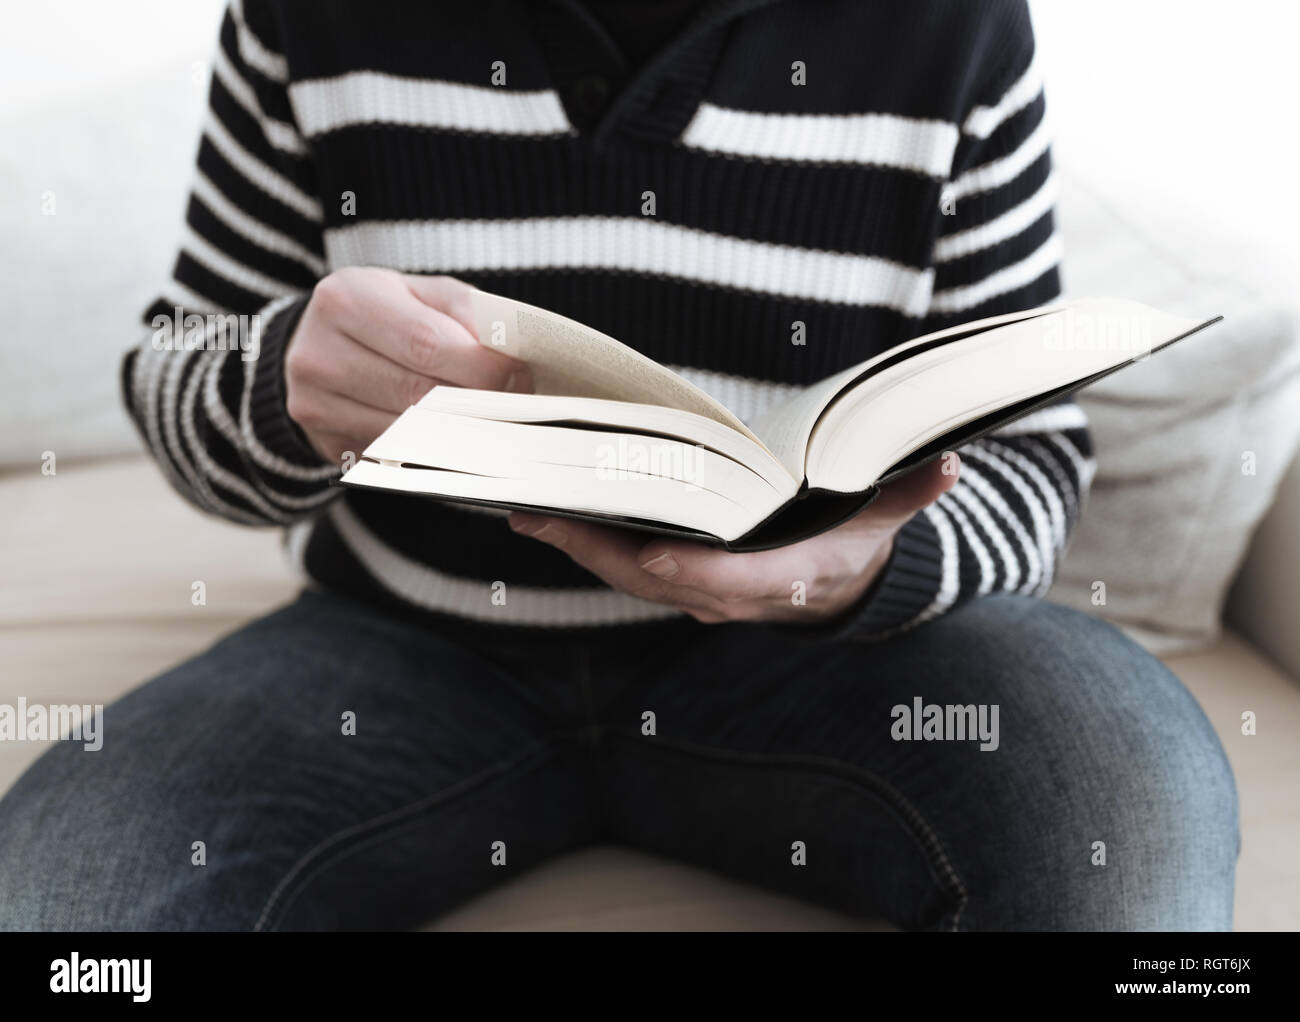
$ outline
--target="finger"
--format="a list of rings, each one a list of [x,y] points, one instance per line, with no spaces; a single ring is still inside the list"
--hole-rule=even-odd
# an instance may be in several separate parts
[[[686,588],[672,585],[642,570],[637,559],[642,543],[635,535],[611,528],[573,520],[518,512],[513,512],[509,518],[510,528],[523,535],[527,535],[561,549],[578,564],[614,588],[642,598],[677,606],[713,607],[712,602],[701,598]]]
[[[322,315],[346,336],[409,371],[459,386],[480,389],[531,391],[531,379],[524,364],[478,344],[474,334],[463,323],[420,300],[399,274],[393,274],[389,280],[372,276],[320,287],[312,299],[322,306]]]
[[[956,452],[946,452],[942,457],[909,473],[883,487],[880,497],[866,510],[875,519],[885,518],[902,522],[908,519],[919,510],[933,503],[956,484],[960,470],[960,460]]]
[[[402,278],[407,287],[421,302],[450,316],[467,329],[471,335],[478,336],[471,296],[476,288],[463,281],[444,275],[403,274]]]
[[[471,298],[474,289],[463,282],[450,277],[406,274],[402,276],[411,294],[423,305],[449,320],[454,326],[442,325],[450,342],[455,344],[465,363],[461,373],[453,372],[443,375],[448,381],[458,386],[526,392],[533,391],[531,375],[526,365],[479,343]]]
[[[336,330],[324,329],[314,337],[312,345],[296,345],[289,353],[296,379],[335,393],[344,394],[365,405],[399,414],[420,399],[442,381],[410,371]]]
[[[808,576],[808,561],[794,546],[755,553],[735,553],[694,543],[657,540],[641,548],[637,559],[642,570],[673,585],[691,589],[719,601],[726,602],[766,598],[776,593],[788,594],[791,581]]]
[[[312,398],[308,407],[292,410],[291,417],[309,435],[330,435],[350,438],[351,442],[348,448],[360,453],[397,418],[394,413],[363,404],[350,397],[336,393],[322,392]]]
[[[689,588],[726,604],[788,595],[792,582],[809,580],[811,561],[803,542],[774,550],[741,554],[695,544],[659,540],[644,546],[638,555],[642,569],[673,584]],[[956,481],[959,464],[955,454],[915,470],[885,487],[880,497],[864,512],[862,524],[894,528],[947,491]],[[818,543],[817,537],[806,542]]]
[[[367,334],[367,344],[372,340],[379,353],[417,373],[442,379],[456,386],[489,390],[531,390],[531,382],[526,365],[482,346],[464,326],[446,314],[424,305],[411,296],[409,302],[398,303],[388,320],[372,328]]]

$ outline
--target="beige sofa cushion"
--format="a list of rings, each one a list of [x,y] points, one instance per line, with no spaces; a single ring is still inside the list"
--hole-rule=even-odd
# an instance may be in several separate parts
[[[190,656],[240,624],[292,597],[298,584],[284,561],[277,532],[236,527],[202,515],[173,494],[152,464],[139,457],[63,468],[52,478],[33,472],[0,476],[0,534],[6,536],[0,604],[0,660],[5,666],[3,693],[46,702],[109,702],[143,680]],[[432,924],[439,929],[876,929],[882,924],[840,916],[686,867],[626,850],[601,847],[555,861]],[[1300,763],[1293,737],[1300,732],[1300,689],[1231,634],[1206,653],[1169,661],[1206,707],[1236,768],[1246,837],[1238,880],[1237,924],[1245,928],[1300,929],[1300,805]],[[26,743],[0,743],[0,792],[6,790],[42,747]],[[1257,713],[1259,735],[1241,736],[1238,722],[1244,708]],[[190,597],[195,580],[206,583],[206,606],[195,606]]]
[[[1186,652],[1209,644],[1217,636],[1226,595],[1255,529],[1268,511],[1300,439],[1300,307],[1291,293],[1257,290],[1253,269],[1266,258],[1244,259],[1220,233],[1200,238],[1195,211],[1172,209],[1153,198],[1140,205],[1125,201],[1127,187],[1096,193],[1094,183],[1062,170],[1059,212],[1066,247],[1065,284],[1070,297],[1102,293],[1137,299],[1170,312],[1198,318],[1222,314],[1225,321],[1083,390],[1078,399],[1090,420],[1099,463],[1087,506],[1048,598],[1115,623],[1157,655]],[[1105,604],[1094,604],[1094,585],[1105,583]]]

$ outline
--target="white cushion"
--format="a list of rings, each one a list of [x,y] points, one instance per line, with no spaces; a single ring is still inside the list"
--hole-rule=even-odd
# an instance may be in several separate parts
[[[1063,171],[1060,216],[1065,243],[1066,295],[1112,294],[1141,300],[1170,312],[1192,316],[1226,315],[1225,321],[1083,391],[1079,400],[1091,419],[1099,466],[1088,505],[1050,594],[1051,599],[1110,620],[1158,654],[1206,646],[1217,635],[1224,598],[1254,530],[1270,506],[1300,437],[1300,333],[1296,308],[1252,289],[1252,262],[1220,235],[1205,239],[1153,195],[1145,202],[1121,205],[1121,196],[1098,195],[1071,173]]]
[[[0,385],[0,465],[37,465],[45,450],[67,459],[134,451],[140,444],[119,399],[119,366],[124,353],[147,335],[141,317],[170,276],[183,223],[186,191],[198,141],[198,114],[204,90],[192,82],[190,66],[173,63],[143,79],[101,87],[93,104],[82,98],[0,118],[0,127],[6,138],[5,157],[0,159],[0,192],[14,199],[0,204],[0,236],[6,240],[5,290],[17,300],[6,302],[6,343],[20,349],[23,356],[7,359]],[[52,195],[53,215],[47,214],[47,193]]]

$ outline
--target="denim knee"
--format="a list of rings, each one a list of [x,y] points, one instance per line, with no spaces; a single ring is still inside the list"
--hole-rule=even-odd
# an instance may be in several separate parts
[[[202,870],[190,867],[191,848],[177,822],[181,786],[169,782],[164,764],[145,764],[138,758],[110,757],[108,750],[90,753],[74,743],[59,742],[44,753],[0,801],[0,930],[85,930],[172,929],[204,917]]]
[[[1002,597],[983,601],[966,626],[1004,637],[1003,669],[1013,674],[1001,687],[1003,745],[1010,752],[1002,769],[1012,775],[992,787],[1003,821],[999,844],[1002,861],[984,865],[972,882],[968,922],[1020,928],[1087,929],[1230,929],[1234,878],[1239,842],[1237,794],[1232,772],[1216,733],[1197,702],[1170,670],[1107,623],[1039,601]]]

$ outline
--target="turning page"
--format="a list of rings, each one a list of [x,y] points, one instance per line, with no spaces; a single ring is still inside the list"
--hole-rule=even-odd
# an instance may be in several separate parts
[[[676,408],[710,418],[733,429],[761,446],[763,442],[728,409],[688,381],[615,339],[574,320],[511,299],[477,290],[472,296],[479,341],[484,346],[527,363],[532,370],[536,394],[599,398]]]

